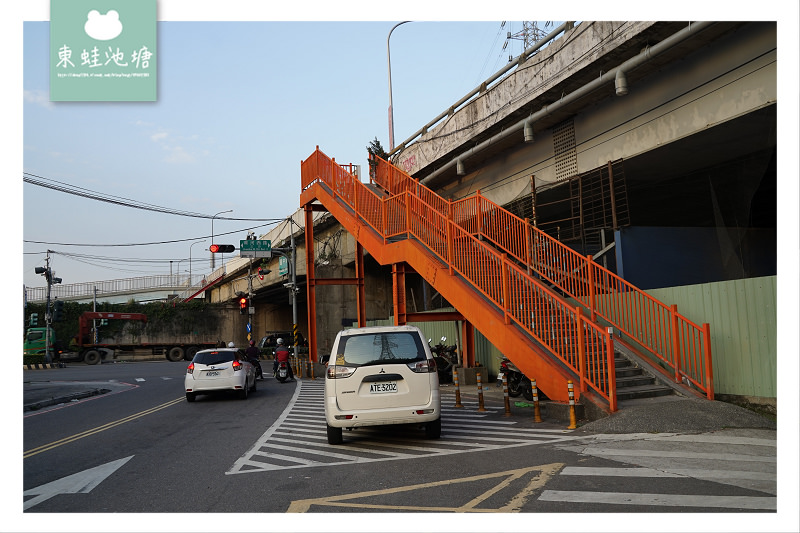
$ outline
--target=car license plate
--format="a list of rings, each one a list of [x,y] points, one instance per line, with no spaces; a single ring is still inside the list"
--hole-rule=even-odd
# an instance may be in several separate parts
[[[207,371],[206,373],[206,377],[214,377],[219,375],[220,373],[220,371]]]
[[[397,382],[384,382],[380,383],[370,383],[370,393],[393,393],[397,392]]]

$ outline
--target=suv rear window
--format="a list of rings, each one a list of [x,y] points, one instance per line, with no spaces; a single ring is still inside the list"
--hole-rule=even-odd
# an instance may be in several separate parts
[[[236,352],[227,350],[225,351],[199,352],[194,356],[193,361],[195,363],[206,365],[214,365],[234,361]]]
[[[372,364],[399,363],[407,363],[426,359],[426,354],[420,336],[413,332],[385,332],[346,336],[341,336],[337,352],[343,356],[345,366],[363,366]],[[337,357],[337,364],[342,364],[339,357]]]

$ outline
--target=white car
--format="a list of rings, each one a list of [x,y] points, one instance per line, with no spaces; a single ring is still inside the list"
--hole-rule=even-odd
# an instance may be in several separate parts
[[[249,391],[256,391],[256,372],[254,366],[248,361],[243,353],[234,348],[221,348],[198,351],[188,366],[185,378],[186,401],[193,402],[198,394],[207,394],[222,391],[236,391],[241,399],[247,399]]]
[[[325,409],[328,443],[339,445],[342,441],[342,428],[402,424],[423,425],[429,438],[439,438],[441,434],[441,412],[439,382],[435,361],[419,329],[413,326],[392,326],[349,329],[339,332],[334,342],[326,373],[325,388]]]

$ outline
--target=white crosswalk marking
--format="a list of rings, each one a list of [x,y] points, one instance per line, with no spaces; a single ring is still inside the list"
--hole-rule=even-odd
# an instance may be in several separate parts
[[[777,466],[774,433],[764,432],[765,438],[745,437],[737,435],[734,429],[698,435],[659,434],[595,435],[575,438],[569,443],[557,444],[558,448],[577,452],[583,455],[624,463],[625,467],[565,467],[558,476],[571,476],[570,486],[576,486],[576,477],[583,476],[589,478],[605,477],[652,478],[647,493],[571,490],[544,490],[537,500],[546,502],[677,507],[775,511],[777,507]],[[720,484],[719,494],[676,494],[675,485],[664,489],[664,494],[658,493],[659,482],[670,479],[704,480]],[[731,486],[746,490],[736,494]],[[593,486],[605,486],[594,481]],[[766,495],[759,495],[750,491],[757,491]]]
[[[325,425],[323,395],[324,382],[300,381],[294,396],[280,417],[230,469],[226,474],[234,474],[292,468],[298,468],[409,459],[433,455],[447,455],[530,445],[560,442],[571,439],[570,431],[563,429],[542,429],[516,428],[517,421],[495,419],[504,408],[488,407],[486,412],[477,412],[477,404],[466,403],[464,408],[451,408],[453,398],[443,398],[442,431],[441,439],[430,440],[407,431],[394,432],[364,427],[346,434],[345,444],[337,446],[328,445]]]
[[[762,510],[776,510],[778,505],[775,497],[725,496],[664,494],[650,494],[582,491],[557,491],[545,490],[538,500],[580,503],[612,504],[621,505],[644,505],[668,507],[707,507],[733,509]]]

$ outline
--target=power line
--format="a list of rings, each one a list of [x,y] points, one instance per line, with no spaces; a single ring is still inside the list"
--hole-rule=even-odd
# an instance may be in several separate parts
[[[93,244],[53,242],[29,240],[22,240],[26,243],[59,246],[99,247],[120,247],[145,246],[177,243],[210,238],[209,235],[204,237],[197,237],[164,241],[160,241],[140,243]],[[222,233],[215,234],[215,237],[243,232],[272,225],[286,219],[267,219],[272,221],[270,223]],[[249,220],[247,219],[229,219],[232,220]]]
[[[76,186],[29,173],[23,171],[23,181],[31,184],[65,193],[127,207],[187,217],[236,221],[268,221],[277,222],[284,219],[266,218],[243,218],[221,217],[199,213],[178,210],[107,194]]]

